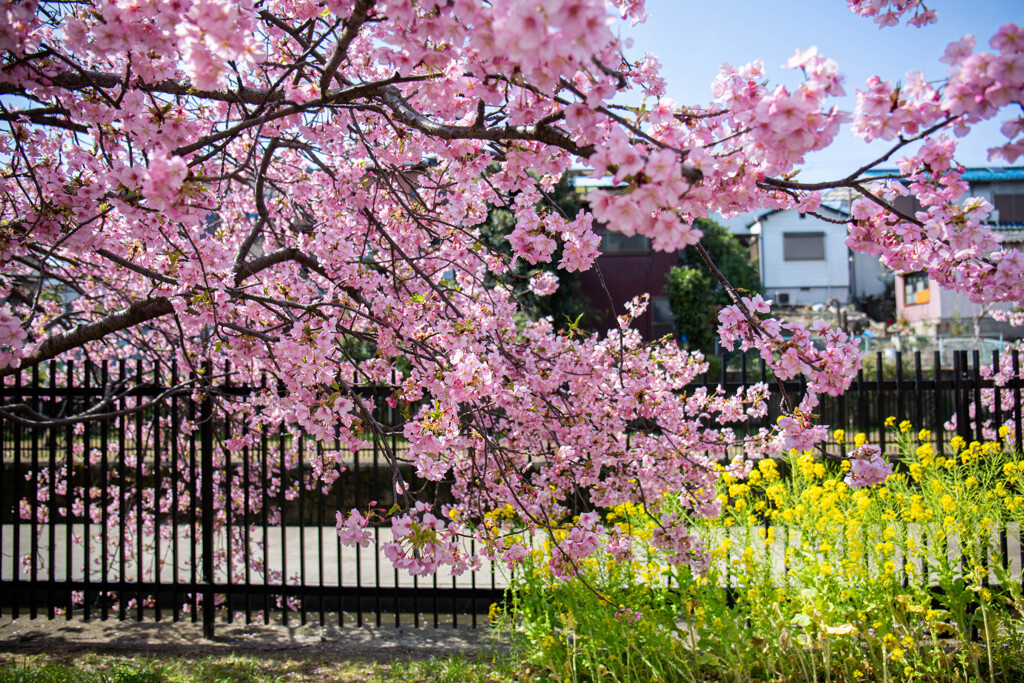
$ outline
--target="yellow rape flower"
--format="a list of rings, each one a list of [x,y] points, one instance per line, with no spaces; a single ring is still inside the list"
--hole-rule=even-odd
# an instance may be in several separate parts
[[[886,418],[884,423],[886,427],[892,427],[896,424],[896,420],[895,416],[890,416]]]
[[[858,433],[855,435],[854,444],[857,449],[867,443],[867,435],[864,433]]]
[[[903,420],[899,425],[899,429],[901,433],[906,433],[910,431],[913,425],[909,420]]]
[[[758,461],[758,469],[764,477],[766,481],[773,481],[779,477],[776,461],[769,458]]]
[[[735,484],[731,484],[728,489],[729,495],[734,498],[738,498],[743,496],[750,491],[750,487],[748,484],[739,483]]]

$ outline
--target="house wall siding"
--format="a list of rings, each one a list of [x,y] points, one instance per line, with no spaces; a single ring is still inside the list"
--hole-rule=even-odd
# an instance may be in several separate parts
[[[780,292],[790,293],[790,304],[801,305],[824,303],[834,297],[845,303],[849,300],[849,250],[845,243],[846,232],[842,227],[823,222],[812,217],[800,218],[800,214],[794,210],[789,210],[767,215],[760,220],[761,264],[762,280],[767,295],[775,299]],[[785,233],[823,233],[825,258],[821,260],[785,260],[784,237]]]

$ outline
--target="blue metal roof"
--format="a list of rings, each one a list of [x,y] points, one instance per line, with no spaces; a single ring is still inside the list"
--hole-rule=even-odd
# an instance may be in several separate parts
[[[993,168],[967,168],[962,174],[963,179],[969,182],[1019,181],[1024,179],[1024,167],[997,167]]]
[[[969,182],[1023,181],[1024,181],[1024,166],[1016,167],[984,167],[966,168],[962,174],[963,179]],[[865,176],[886,175],[899,173],[896,169],[886,168],[888,169],[878,168],[866,171]]]

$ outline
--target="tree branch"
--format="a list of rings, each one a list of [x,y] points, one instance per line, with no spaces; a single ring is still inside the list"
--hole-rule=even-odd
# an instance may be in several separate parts
[[[130,84],[131,88],[154,94],[168,94],[180,96],[190,96],[227,102],[257,105],[267,102],[282,101],[286,98],[282,90],[272,92],[266,89],[249,87],[240,85],[232,90],[199,90],[194,88],[188,79],[177,80],[167,79],[151,83],[137,79]],[[122,75],[91,70],[66,70],[53,75],[36,79],[40,87],[55,88],[77,91],[93,88],[101,90],[114,88],[123,85]],[[0,84],[0,95],[9,94],[24,94],[30,89],[23,84],[4,82]]]
[[[234,284],[238,288],[244,280],[262,270],[287,261],[294,261],[330,280],[330,275],[314,258],[302,252],[296,247],[287,247],[275,251],[253,260],[238,268],[235,273]]]
[[[33,366],[56,357],[62,353],[117,332],[133,327],[173,312],[173,307],[168,297],[153,297],[132,304],[95,322],[80,324],[65,333],[49,337],[38,346],[35,351],[21,359],[20,366],[0,369],[0,377],[16,374],[23,368]]]
[[[105,249],[99,249],[95,252],[100,256],[130,270],[152,279],[172,285],[177,285],[178,281],[173,278],[164,275],[145,267],[138,265],[120,257]]]
[[[444,140],[463,139],[474,139],[495,141],[516,140],[533,140],[562,149],[578,157],[588,158],[595,153],[594,145],[579,146],[566,132],[552,126],[538,125],[505,126],[490,128],[475,125],[471,126],[460,126],[441,124],[425,116],[413,108],[394,85],[386,85],[380,88],[379,95],[381,100],[393,113],[397,120],[424,133]]]
[[[357,36],[360,28],[367,20],[369,12],[377,0],[357,0],[351,15],[330,59],[325,67],[319,83],[322,96],[327,96],[329,91],[331,82],[345,57],[351,43]]]

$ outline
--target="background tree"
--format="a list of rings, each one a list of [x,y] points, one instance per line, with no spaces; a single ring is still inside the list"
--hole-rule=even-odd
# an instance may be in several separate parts
[[[695,248],[688,247],[680,252],[680,263],[669,271],[665,288],[671,306],[676,328],[685,337],[688,348],[702,351],[706,354],[714,352],[718,314],[721,308],[732,303],[729,293],[712,274]],[[729,231],[726,227],[708,219],[696,219],[695,224],[703,233],[701,243],[710,258],[736,290],[750,297],[761,292],[759,275],[756,266],[749,260],[749,253]]]
[[[525,317],[532,320],[550,317],[555,330],[561,331],[571,327],[584,330],[592,328],[592,315],[588,300],[580,285],[578,273],[566,271],[555,266],[563,259],[563,245],[559,245],[552,254],[551,261],[531,264],[521,259],[515,260],[513,267],[501,277],[501,281],[517,290],[519,304]],[[503,254],[511,260],[513,255],[508,237],[516,227],[515,215],[509,208],[492,206],[484,223],[479,227],[482,241],[494,252]],[[545,213],[554,212],[564,217],[575,217],[583,207],[570,174],[564,174],[551,191],[544,193],[539,211]],[[551,290],[548,294],[539,294],[538,289],[543,292]]]

